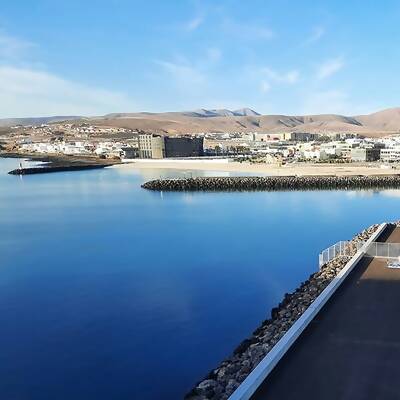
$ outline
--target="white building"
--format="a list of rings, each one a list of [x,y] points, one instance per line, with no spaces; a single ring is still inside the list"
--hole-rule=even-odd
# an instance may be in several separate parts
[[[304,143],[298,146],[298,150],[302,158],[309,160],[318,160],[322,157],[321,156],[320,146],[313,143]]]
[[[350,158],[351,148],[352,150],[352,145],[348,143],[344,142],[327,142],[329,143],[325,143],[321,144],[320,148],[321,152],[323,152],[328,156],[336,157],[340,157],[346,159]]]
[[[400,160],[400,147],[393,147],[395,148],[391,148],[381,149],[380,156],[380,157],[383,162],[399,162]]]

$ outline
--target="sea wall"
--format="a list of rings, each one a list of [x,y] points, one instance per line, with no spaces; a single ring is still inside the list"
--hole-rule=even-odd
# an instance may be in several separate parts
[[[188,400],[226,400],[236,389],[297,320],[318,296],[329,284],[345,266],[352,256],[344,257],[338,257],[323,265],[319,271],[313,274],[292,293],[285,294],[281,303],[271,310],[271,317],[263,322],[253,333],[251,337],[244,340],[234,351],[231,357],[222,362],[217,368],[213,370],[184,397]],[[352,252],[353,256],[357,251],[356,242],[368,240],[380,225],[373,225],[352,238],[353,248]]]
[[[364,189],[400,188],[400,175],[377,175],[373,176],[282,176],[260,177],[204,177],[181,179],[158,179],[147,182],[141,186],[146,189],[161,191],[264,191],[297,190],[341,190]]]

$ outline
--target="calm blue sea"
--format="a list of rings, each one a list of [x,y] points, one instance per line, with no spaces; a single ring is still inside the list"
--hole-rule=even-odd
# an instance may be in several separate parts
[[[161,176],[183,176],[182,172],[161,170],[110,169],[19,177],[6,175],[7,171],[16,167],[19,161],[14,159],[0,159],[0,399],[11,400],[134,400],[178,400],[200,379],[223,359],[266,318],[285,292],[293,290],[317,268],[319,251],[339,240],[347,239],[368,225],[385,220],[399,219],[400,191],[366,192],[200,193],[158,193],[140,189],[141,182]]]

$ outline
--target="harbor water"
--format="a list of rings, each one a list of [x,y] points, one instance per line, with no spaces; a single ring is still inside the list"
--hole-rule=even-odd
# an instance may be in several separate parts
[[[0,159],[0,399],[37,400],[110,400],[171,400],[180,399],[198,381],[222,360],[266,318],[285,293],[294,289],[318,268],[318,253],[335,242],[348,239],[371,224],[399,219],[400,190],[362,191],[187,193],[161,193],[144,190],[139,186],[145,181],[161,177],[229,175],[225,173],[149,169],[109,168],[98,170],[41,174],[21,177],[7,175],[7,171],[18,167],[19,159]]]

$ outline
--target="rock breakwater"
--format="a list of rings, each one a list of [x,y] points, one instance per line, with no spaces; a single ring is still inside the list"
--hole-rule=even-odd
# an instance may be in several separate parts
[[[181,179],[158,179],[146,182],[141,187],[146,189],[161,191],[266,191],[301,190],[339,190],[400,188],[400,175],[376,175],[374,176],[288,176],[254,177],[204,177]]]
[[[108,165],[104,164],[97,165],[95,164],[90,164],[86,165],[77,165],[55,166],[46,166],[26,168],[20,168],[10,171],[9,174],[14,175],[24,175],[39,174],[56,172],[77,171],[85,170],[98,169],[104,168]]]
[[[292,293],[287,293],[280,304],[271,310],[271,317],[263,322],[253,333],[251,337],[246,339],[234,350],[233,355],[221,363],[217,368],[213,370],[185,396],[185,400],[226,400],[282,337],[343,268],[352,256],[335,258],[321,267],[319,271],[313,274]],[[356,242],[368,240],[380,225],[373,225],[354,237],[350,243],[350,254],[354,255],[357,250]]]

